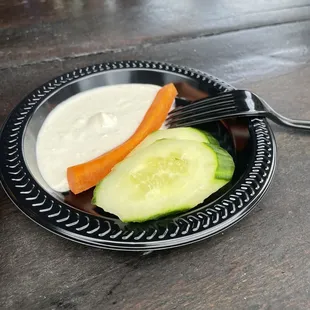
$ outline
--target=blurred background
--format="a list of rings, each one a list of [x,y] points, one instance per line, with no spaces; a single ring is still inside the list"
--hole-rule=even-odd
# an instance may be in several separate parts
[[[0,5],[0,69],[47,61],[50,62],[90,55],[99,55],[93,60],[127,58],[144,58],[162,60],[196,66],[234,82],[244,78],[249,78],[262,73],[267,74],[283,70],[307,61],[309,57],[310,25],[310,0],[234,0],[193,0],[189,1],[155,0],[32,0],[9,1],[1,0]]]

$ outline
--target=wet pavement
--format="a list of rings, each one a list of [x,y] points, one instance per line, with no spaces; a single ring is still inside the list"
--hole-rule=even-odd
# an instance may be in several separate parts
[[[9,200],[0,189],[0,285],[0,308],[5,309],[219,309],[310,309],[309,276],[310,200],[309,181],[310,135],[272,125],[278,145],[278,164],[275,177],[269,191],[253,212],[238,224],[221,235],[187,247],[143,256],[139,254],[117,253],[85,247],[60,238],[44,230],[25,217]],[[310,119],[310,1],[230,1],[226,0],[208,1],[112,1],[61,1],[0,1],[0,75],[1,79],[0,98],[0,124],[2,125],[9,112],[29,92],[51,78],[79,67],[112,60],[143,59],[166,61],[206,71],[239,87],[247,88],[262,95],[276,110],[288,116]]]

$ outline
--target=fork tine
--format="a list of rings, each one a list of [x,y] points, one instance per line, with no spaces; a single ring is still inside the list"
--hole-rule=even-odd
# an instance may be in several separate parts
[[[177,110],[176,109],[171,111],[168,115],[167,120],[173,119],[178,117],[181,116],[181,117],[202,111],[211,111],[224,107],[231,106],[235,106],[235,104],[233,100],[224,100],[226,101],[215,102],[210,104],[204,102],[199,105],[195,104],[188,104],[188,106],[186,106],[186,109],[181,108]]]
[[[208,122],[219,120],[226,116],[229,113],[230,117],[237,113],[237,110],[235,106],[225,106],[227,107],[223,107],[216,109],[211,110],[213,111],[206,111],[195,114],[185,116],[185,117],[178,118],[174,118],[169,120],[167,120],[167,124],[170,128],[177,127],[183,127],[195,125]]]
[[[215,105],[223,103],[229,100],[233,100],[234,99],[233,95],[229,93],[225,93],[225,94],[213,97],[205,98],[186,105],[182,105],[182,106],[176,108],[170,112],[169,111],[169,115],[173,115],[181,111],[185,111],[190,110],[195,107],[198,106],[203,106],[201,105],[208,106]]]
[[[198,106],[197,105],[193,106],[192,107],[190,103],[190,109],[183,110],[180,110],[173,114],[169,114],[166,120],[168,121],[176,119],[181,118],[183,119],[184,117],[194,115],[192,114],[199,115],[199,112],[206,113],[211,113],[219,111],[222,109],[231,107],[235,107],[235,104],[233,100],[226,100],[228,101],[223,101],[219,103],[218,102],[210,104],[206,104],[204,103]]]

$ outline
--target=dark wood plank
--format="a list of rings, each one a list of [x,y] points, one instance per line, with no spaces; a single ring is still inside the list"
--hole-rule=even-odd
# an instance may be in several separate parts
[[[207,2],[203,0],[185,1],[180,5],[179,1],[167,0],[153,1],[149,0],[109,1],[94,0],[90,1],[7,1],[1,0],[0,5],[0,68],[41,61],[45,59],[56,59],[104,52],[110,50],[130,49],[138,45],[177,41],[183,38],[193,38],[271,25],[297,22],[310,19],[310,0],[247,1],[239,0],[235,1],[225,0]]]

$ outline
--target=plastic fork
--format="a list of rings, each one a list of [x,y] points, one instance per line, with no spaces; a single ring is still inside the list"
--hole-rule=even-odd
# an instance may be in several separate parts
[[[281,115],[274,110],[261,98],[247,90],[233,90],[222,94],[191,102],[181,99],[182,105],[176,108],[169,113],[166,121],[167,127],[183,127],[196,125],[209,122],[238,117],[266,117],[278,124],[283,126],[301,129],[310,129],[310,121],[302,120],[295,120],[287,118]]]

